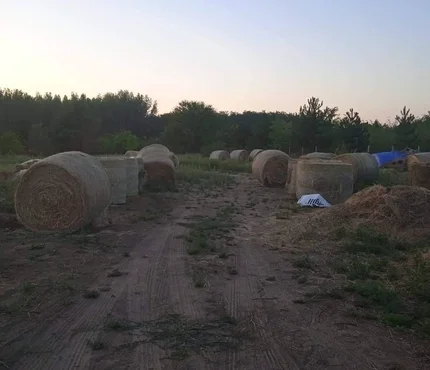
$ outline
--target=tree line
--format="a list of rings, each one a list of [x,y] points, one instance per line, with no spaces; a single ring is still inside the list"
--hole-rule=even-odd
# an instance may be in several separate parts
[[[360,114],[352,109],[342,114],[337,107],[327,107],[320,98],[312,97],[300,107],[298,113],[245,111],[241,113],[218,111],[211,105],[196,101],[182,101],[169,113],[159,115],[156,102],[146,95],[137,94],[124,90],[91,98],[82,93],[63,97],[49,93],[33,96],[19,90],[0,89],[0,153],[47,155],[63,151],[78,150],[93,154],[100,153],[123,153],[127,150],[134,150],[151,143],[163,143],[177,153],[199,153],[208,155],[212,150],[245,148],[249,150],[256,148],[275,148],[291,153],[319,151],[336,152],[367,151],[369,147],[371,152],[388,151],[392,149],[418,148],[422,151],[430,151],[430,111],[421,117],[414,116],[407,107],[402,108],[392,124],[382,123],[377,120],[368,122],[361,119]]]

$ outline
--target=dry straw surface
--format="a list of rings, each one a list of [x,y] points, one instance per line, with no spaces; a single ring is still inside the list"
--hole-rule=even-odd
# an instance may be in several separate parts
[[[315,159],[328,160],[333,159],[337,156],[336,155],[332,153],[317,152],[313,152],[311,153],[310,153],[300,156],[299,159]]]
[[[312,194],[319,194],[331,204],[336,204],[341,203],[348,199],[353,193],[353,170],[351,164],[333,160],[299,159],[297,163],[296,174],[296,195],[298,199],[303,195]]]
[[[262,149],[255,149],[251,151],[249,155],[249,160],[252,161],[256,158],[255,157],[263,151]]]
[[[137,156],[139,152],[137,151],[132,150],[128,150],[124,155],[126,157],[135,157]]]
[[[266,150],[259,154],[252,163],[252,171],[255,178],[262,184],[269,187],[284,187],[286,183],[288,174],[288,163],[291,158],[284,152],[277,150]]]
[[[218,151],[213,151],[210,155],[209,159],[218,160],[226,160],[230,159],[230,154],[228,151],[222,150],[216,150]]]
[[[110,202],[111,194],[109,180],[106,172],[99,161],[90,155],[80,152],[67,152],[56,154],[41,160],[32,166],[22,177],[17,187],[15,195],[15,207],[18,219],[27,228],[34,231],[76,231],[89,223],[107,208]]]
[[[108,176],[111,187],[111,200],[112,204],[118,205],[126,203],[127,189],[126,162],[126,157],[100,157],[99,159],[105,170]]]
[[[15,166],[15,170],[18,171],[25,170],[29,169],[32,165],[40,161],[40,159],[31,159]]]
[[[230,158],[234,160],[245,161],[247,161],[249,157],[249,154],[247,150],[241,149],[239,150],[235,150],[230,153]]]
[[[288,164],[287,177],[286,184],[287,194],[288,198],[292,199],[296,199],[296,178],[297,170],[296,172],[297,164],[297,160],[294,159],[290,159]]]
[[[337,156],[336,159],[346,163],[350,163],[353,167],[354,185],[363,184],[369,184],[374,183],[377,179],[379,175],[379,166],[374,156],[368,153],[348,153]]]
[[[413,164],[418,163],[425,163],[430,162],[430,153],[428,152],[425,152],[421,153],[416,153],[412,155],[408,155],[407,158],[406,164],[408,171],[410,171]]]
[[[422,187],[430,190],[430,163],[424,163],[416,162],[411,165],[408,175],[409,185],[414,186]]]

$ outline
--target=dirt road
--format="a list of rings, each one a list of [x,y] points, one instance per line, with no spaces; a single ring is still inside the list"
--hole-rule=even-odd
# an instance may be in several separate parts
[[[292,264],[292,254],[283,248],[266,242],[265,236],[272,231],[267,228],[266,219],[276,216],[285,194],[283,190],[262,189],[247,176],[240,176],[239,185],[216,191],[191,194],[185,198],[172,200],[173,208],[168,216],[119,227],[107,235],[111,238],[123,235],[128,246],[126,257],[111,263],[109,273],[104,270],[91,280],[89,291],[98,291],[97,296],[76,297],[73,303],[35,314],[2,326],[0,368],[13,369],[199,369],[258,369],[265,370],[298,369],[429,369],[429,353],[422,350],[421,344],[405,335],[396,334],[374,322],[362,320],[347,315],[349,302],[332,296],[324,296],[305,302],[302,297],[317,297],[323,279],[331,280],[329,276],[307,276]]]

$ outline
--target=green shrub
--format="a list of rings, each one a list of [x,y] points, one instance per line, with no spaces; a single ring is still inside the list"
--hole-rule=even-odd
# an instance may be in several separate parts
[[[129,131],[122,131],[115,134],[108,134],[103,136],[98,139],[98,145],[100,153],[111,154],[122,154],[129,150],[140,150],[140,141],[138,137]]]
[[[21,139],[20,135],[14,132],[9,131],[2,134],[0,134],[0,154],[19,154],[23,152],[24,150],[24,146]]]

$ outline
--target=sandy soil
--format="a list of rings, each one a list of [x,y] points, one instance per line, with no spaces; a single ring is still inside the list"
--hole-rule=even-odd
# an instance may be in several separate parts
[[[281,189],[264,189],[247,176],[240,176],[238,184],[225,189],[184,194],[156,195],[134,199],[128,206],[112,208],[110,214],[113,224],[103,229],[72,236],[38,236],[20,229],[0,230],[1,253],[0,272],[0,369],[197,369],[259,369],[263,370],[294,369],[430,369],[430,345],[407,334],[396,333],[374,322],[351,317],[349,301],[321,294],[321,286],[330,286],[333,278],[318,272],[305,272],[293,266],[292,260],[298,249],[275,243],[272,234],[283,233],[280,229],[270,229],[268,220],[300,217],[300,213],[285,198],[285,191]],[[190,235],[198,223],[209,218],[213,221],[206,229],[210,245],[205,244],[200,253],[188,254]]]

